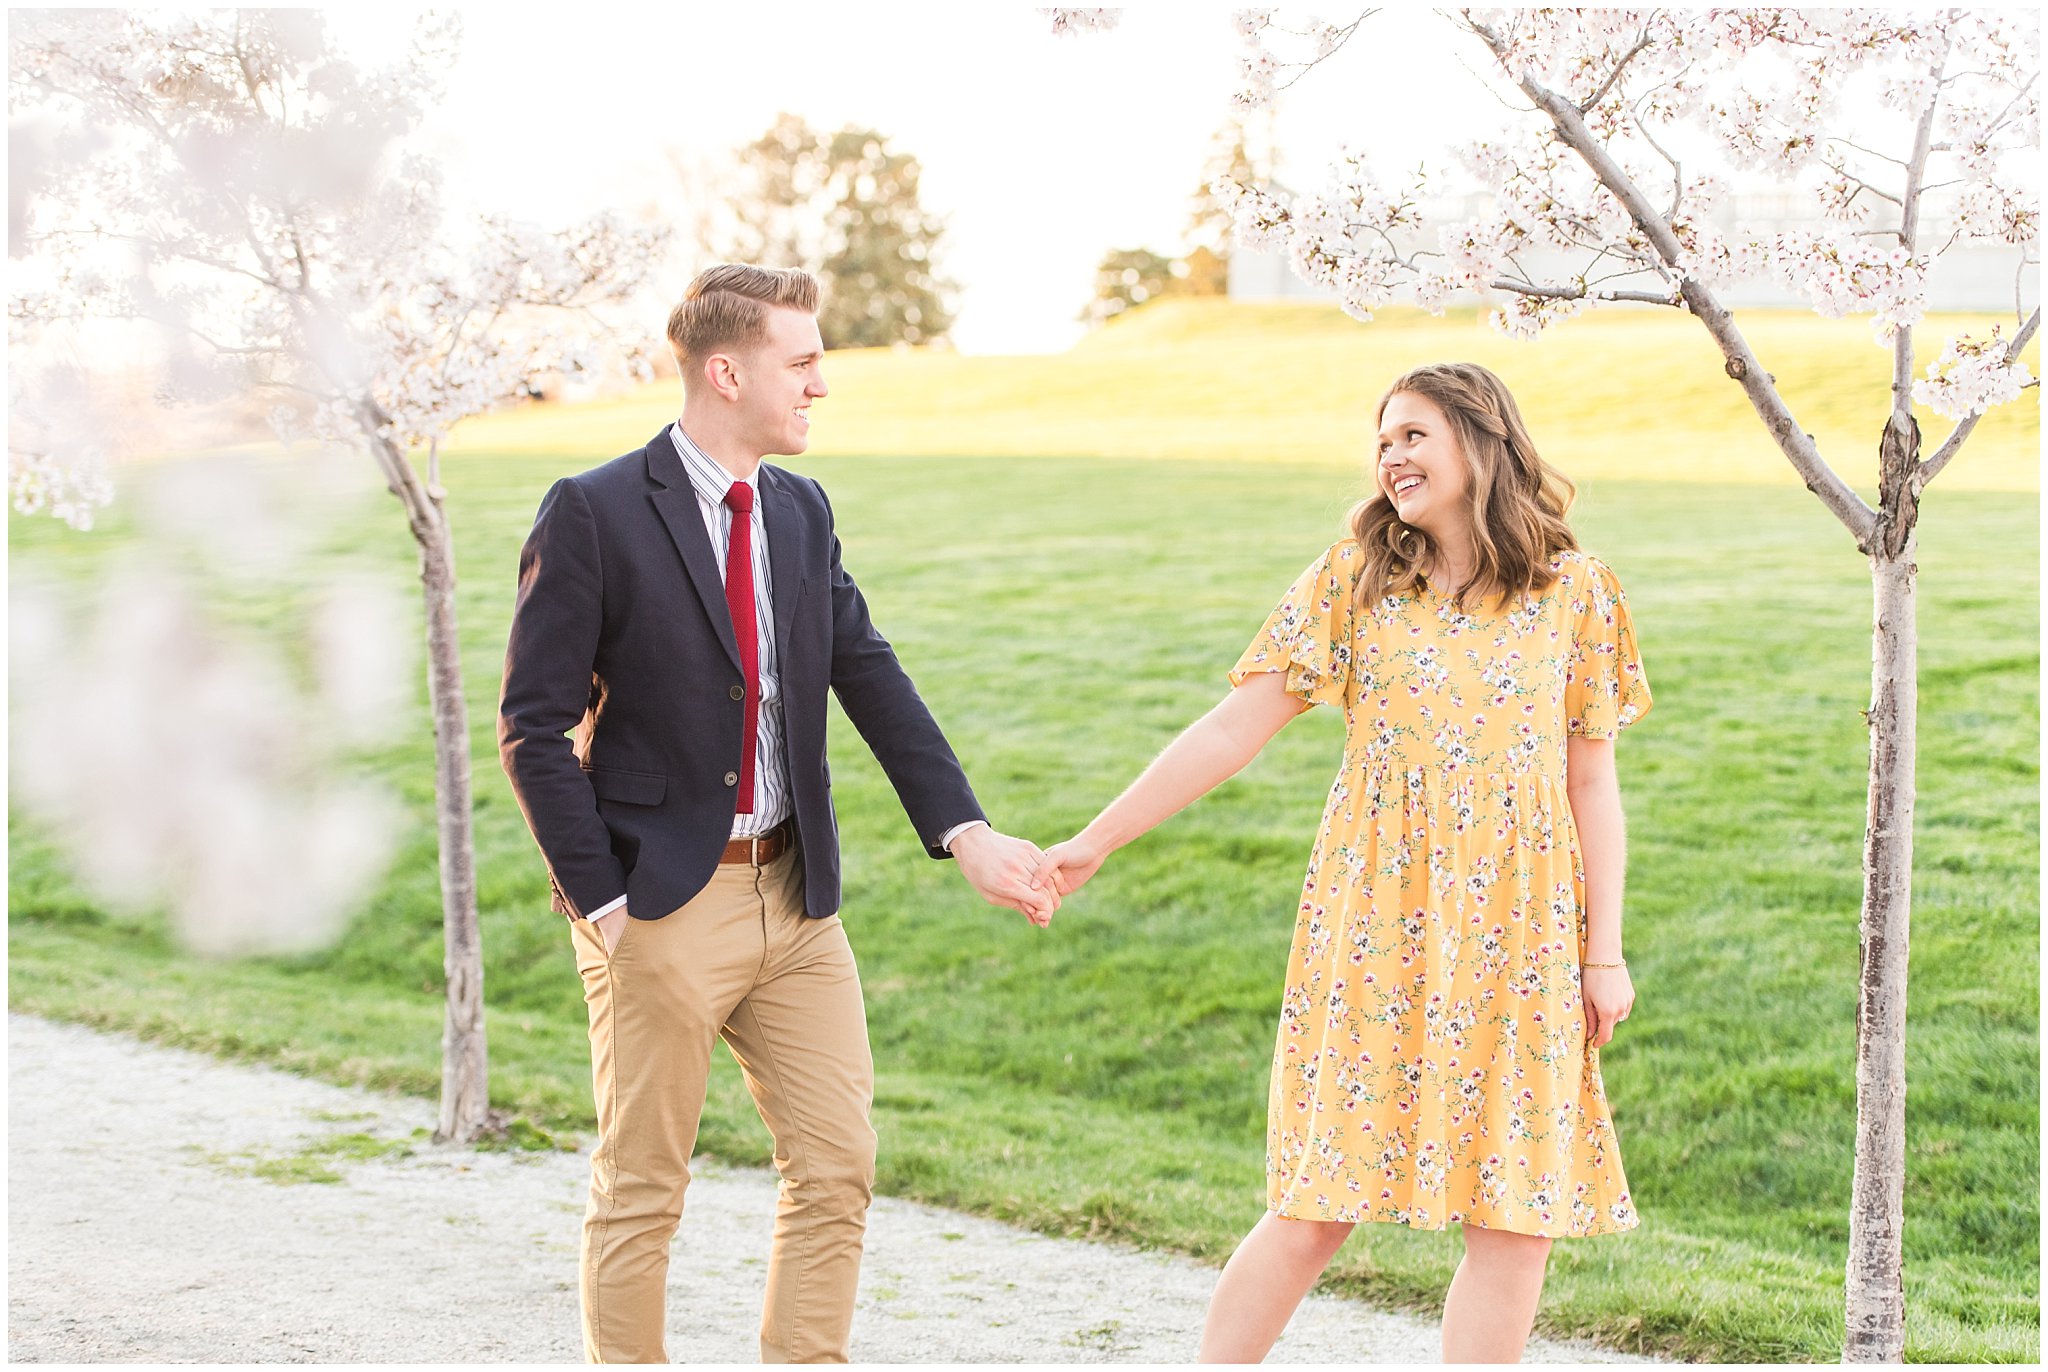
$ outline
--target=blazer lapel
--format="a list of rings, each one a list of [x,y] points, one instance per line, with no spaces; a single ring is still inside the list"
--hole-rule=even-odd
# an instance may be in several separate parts
[[[777,659],[787,671],[789,637],[796,598],[801,585],[800,533],[798,509],[783,472],[763,464],[759,485],[764,495],[763,513],[767,536]]]
[[[712,547],[695,493],[681,465],[681,460],[665,427],[646,447],[647,473],[654,488],[650,496],[684,562],[684,566],[722,645],[737,670],[741,665],[730,611],[727,605],[716,553]]]

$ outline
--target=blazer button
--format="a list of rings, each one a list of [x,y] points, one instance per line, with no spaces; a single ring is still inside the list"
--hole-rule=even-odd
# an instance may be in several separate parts
[[[738,773],[730,771],[724,775],[724,784],[730,787],[736,786],[738,779]]]
[[[745,695],[745,687],[741,684],[734,684],[729,689],[729,696],[732,700],[739,701],[743,699]]]

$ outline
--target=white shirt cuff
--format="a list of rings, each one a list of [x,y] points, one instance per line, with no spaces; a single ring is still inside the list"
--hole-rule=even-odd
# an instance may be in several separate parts
[[[623,894],[621,896],[601,907],[585,915],[585,919],[594,920],[625,906],[628,897]]]
[[[976,819],[957,825],[948,830],[941,838],[939,846],[950,853],[953,842],[962,833],[977,826],[990,827],[987,821]]]

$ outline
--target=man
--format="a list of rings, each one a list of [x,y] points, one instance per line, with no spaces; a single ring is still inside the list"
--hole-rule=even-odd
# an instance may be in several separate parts
[[[664,1361],[664,1297],[670,1240],[680,1217],[714,1038],[727,1040],[773,1138],[781,1179],[760,1342],[763,1361],[844,1361],[873,1174],[872,1067],[856,966],[839,919],[839,862],[826,756],[827,687],[878,758],[932,857],[953,857],[978,892],[1045,925],[1059,902],[1036,847],[990,828],[951,750],[843,568],[830,505],[818,483],[761,461],[806,450],[810,405],[825,396],[816,283],[807,273],[725,265],[700,274],[670,318],[668,336],[685,384],[683,415],[640,449],[552,487],[522,553],[499,723],[502,761],[549,868],[555,908],[569,917],[589,1014],[598,1126],[580,1262],[585,1353],[592,1362]]]

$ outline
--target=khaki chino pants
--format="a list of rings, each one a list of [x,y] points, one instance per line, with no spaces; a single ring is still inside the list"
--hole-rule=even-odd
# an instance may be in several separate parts
[[[598,1131],[579,1263],[585,1351],[590,1362],[665,1362],[665,1300],[670,1244],[681,1214],[715,1038],[725,1038],[775,1142],[774,1163],[781,1176],[760,1338],[763,1362],[845,1362],[874,1169],[876,1137],[871,1126],[872,1064],[857,969],[840,920],[804,918],[802,859],[794,851],[766,866],[720,865],[707,888],[661,920],[630,919],[609,956],[601,932],[585,920],[570,922],[589,1015]]]

